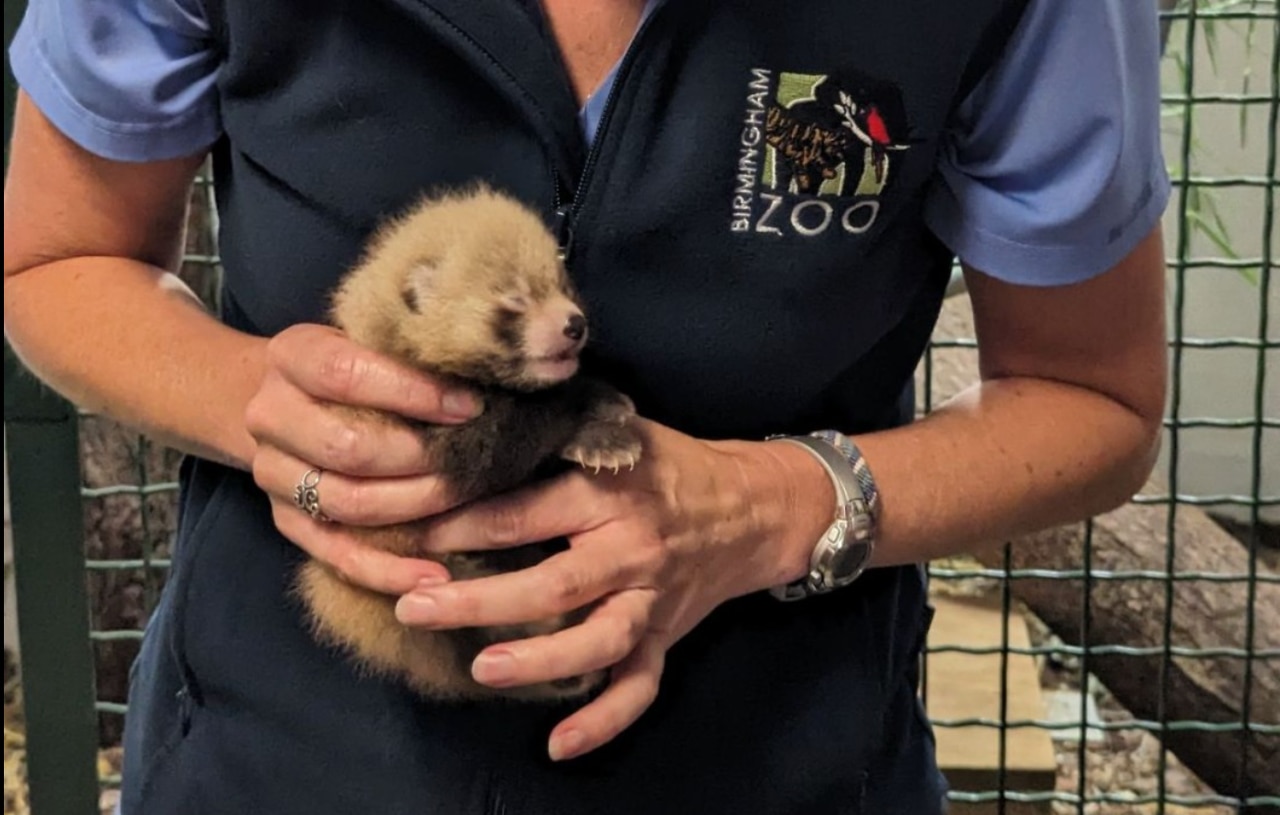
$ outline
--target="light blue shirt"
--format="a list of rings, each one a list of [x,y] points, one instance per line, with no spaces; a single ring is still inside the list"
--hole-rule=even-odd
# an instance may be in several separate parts
[[[930,190],[925,215],[929,227],[964,261],[1006,281],[1040,286],[1081,281],[1114,266],[1157,223],[1171,191],[1160,146],[1158,17],[1155,0],[1032,0],[1003,59],[964,103],[941,151],[938,183]],[[10,50],[11,69],[22,88],[60,131],[92,153],[122,161],[144,161],[197,153],[221,135],[215,80],[219,65],[200,0],[31,0]],[[579,119],[588,140],[593,139],[613,73],[580,111]]]

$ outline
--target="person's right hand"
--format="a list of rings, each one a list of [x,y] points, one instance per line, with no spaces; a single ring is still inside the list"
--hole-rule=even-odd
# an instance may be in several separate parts
[[[455,505],[418,436],[411,428],[383,421],[350,408],[372,408],[435,424],[461,423],[477,415],[482,407],[475,394],[446,389],[439,381],[359,345],[332,327],[303,323],[284,330],[267,343],[265,375],[245,411],[246,427],[257,443],[251,466],[255,481],[270,497],[275,525],[292,542],[350,582],[387,594],[405,594],[424,582],[442,582],[449,578],[444,566],[426,559],[400,558],[358,542],[348,526],[377,526],[419,519],[448,509]],[[313,468],[319,471],[318,495],[323,518],[314,519],[294,502],[295,489]]]

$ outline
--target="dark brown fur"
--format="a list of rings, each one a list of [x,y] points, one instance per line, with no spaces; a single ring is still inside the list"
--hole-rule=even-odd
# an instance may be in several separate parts
[[[457,498],[464,502],[510,490],[571,461],[593,469],[633,466],[640,455],[640,439],[628,422],[635,412],[630,400],[605,384],[577,375],[553,384],[531,381],[529,363],[520,346],[527,323],[544,304],[578,301],[557,256],[556,242],[535,214],[503,195],[481,187],[425,201],[375,234],[366,255],[342,283],[334,299],[333,322],[355,340],[437,375],[465,382],[483,396],[485,410],[478,418],[459,426],[414,425]],[[603,673],[518,688],[492,689],[471,679],[470,663],[489,644],[553,632],[578,622],[589,609],[530,624],[432,632],[404,626],[394,618],[395,599],[347,583],[316,560],[301,568],[297,585],[318,639],[341,647],[369,672],[397,677],[421,693],[434,698],[556,699],[584,694],[602,683]],[[533,566],[563,546],[563,542],[547,542],[510,549],[450,555],[440,558],[456,581]],[[353,530],[368,544],[402,556],[424,556],[418,545],[419,524]],[[528,308],[512,313],[496,305],[516,291]],[[365,418],[389,423],[406,420],[369,410],[358,411]]]

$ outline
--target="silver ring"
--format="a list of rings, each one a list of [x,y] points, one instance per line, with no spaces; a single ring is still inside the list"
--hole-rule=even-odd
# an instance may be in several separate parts
[[[319,468],[312,468],[304,474],[295,488],[294,503],[300,509],[308,513],[314,520],[321,521],[327,520],[320,508],[318,488],[322,473]]]

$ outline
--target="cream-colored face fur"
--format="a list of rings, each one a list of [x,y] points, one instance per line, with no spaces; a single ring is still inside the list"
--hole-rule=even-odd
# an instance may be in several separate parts
[[[535,213],[507,198],[482,188],[426,201],[380,230],[359,267],[343,282],[334,299],[333,320],[355,340],[423,368],[492,385],[528,390],[552,385],[572,376],[578,370],[578,355],[587,338],[587,322],[558,254],[555,240]]]

